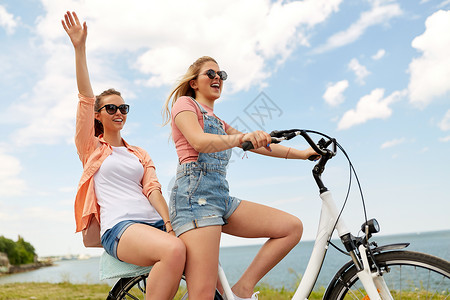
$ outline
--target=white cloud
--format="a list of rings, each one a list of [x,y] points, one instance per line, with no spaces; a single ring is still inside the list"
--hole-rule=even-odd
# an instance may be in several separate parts
[[[24,180],[20,179],[19,175],[22,170],[21,162],[15,157],[11,155],[3,153],[4,152],[0,149],[0,197],[13,196],[17,196],[25,193],[26,185]]]
[[[43,3],[45,15],[39,18],[36,26],[39,44],[48,57],[40,80],[28,95],[23,95],[20,104],[10,107],[10,111],[19,112],[20,122],[26,125],[12,134],[15,143],[22,145],[37,143],[51,144],[72,139],[76,102],[76,89],[73,58],[73,50],[60,22],[67,8],[77,11],[81,22],[86,21],[88,26],[88,62],[94,89],[97,92],[112,86],[124,92],[133,82],[153,87],[172,86],[194,60],[203,55],[215,57],[221,66],[228,72],[227,91],[234,92],[248,89],[253,86],[263,86],[275,68],[287,58],[296,47],[308,44],[308,35],[314,26],[323,22],[337,9],[342,0],[311,0],[291,2],[274,2],[267,0],[213,2],[205,0],[192,2],[180,0],[176,1],[115,0],[109,1],[107,7],[102,0],[93,0],[80,2],[51,0]],[[138,78],[131,82],[119,75],[113,60],[124,62],[128,68],[137,70]]]
[[[450,0],[446,0],[442,2],[438,5],[438,8],[443,8],[449,5],[450,5]]]
[[[67,210],[58,210],[53,208],[49,209],[48,207],[36,206],[34,207],[30,207],[24,208],[24,213],[27,217],[27,219],[32,220],[36,222],[51,221],[48,223],[59,224],[66,224],[73,225],[73,213],[71,208]]]
[[[386,142],[382,144],[380,148],[383,149],[384,149],[396,146],[401,144],[405,142],[405,138],[401,138],[399,139],[395,139],[390,141],[386,141]]]
[[[382,58],[382,56],[383,58],[386,52],[384,49],[379,49],[376,54],[374,54],[371,58],[374,60],[378,60]]]
[[[440,138],[439,141],[444,142],[449,142],[450,140],[450,136],[445,136],[447,137]]]
[[[450,110],[448,110],[445,115],[441,122],[439,124],[439,128],[444,131],[446,131],[450,130]]]
[[[355,58],[353,58],[348,65],[348,68],[354,72],[356,76],[356,81],[360,84],[362,85],[366,83],[365,82],[364,80],[370,73],[365,66],[361,65],[357,59]]]
[[[83,253],[95,251],[93,249],[88,249],[83,246],[80,234],[74,234],[75,228],[75,223],[71,206],[67,209],[57,209],[53,207],[45,207],[42,203],[37,206],[29,205],[25,206],[1,205],[0,201],[0,228],[2,228],[2,235],[11,239],[16,240],[18,235],[22,236],[25,240],[31,243],[35,247],[36,251],[39,256],[56,255],[71,253]],[[102,253],[97,249],[97,255]]]
[[[182,1],[150,1],[136,0],[127,2],[116,0],[110,1],[108,7],[104,7],[104,1],[93,0],[83,3],[79,10],[89,14],[79,16],[86,20],[90,30],[89,45],[95,52],[100,51],[110,53],[130,52],[136,54],[132,64],[137,70],[146,75],[141,82],[152,86],[173,85],[175,80],[184,73],[189,65],[200,56],[207,55],[216,58],[221,66],[225,66],[230,76],[227,85],[234,91],[246,90],[253,85],[264,84],[264,80],[270,76],[272,70],[269,61],[283,62],[296,46],[308,44],[307,35],[313,27],[327,19],[330,14],[337,10],[341,0],[312,0],[283,3],[264,0],[244,1],[235,0],[216,3],[204,0],[192,2]],[[49,30],[54,31],[53,19],[57,17],[49,14],[61,14],[48,4],[49,15],[40,23],[40,33],[48,35]],[[57,36],[50,34],[53,39],[66,33],[62,32]],[[187,17],[195,14],[195,18]]]
[[[415,38],[412,42],[412,46],[422,53],[421,57],[413,59],[409,66],[410,80],[408,88],[409,92],[410,102],[420,107],[424,107],[430,103],[434,98],[444,95],[450,91],[450,57],[447,53],[450,53],[450,35],[448,34],[450,26],[450,11],[443,11],[441,10],[428,17],[425,23],[426,29],[423,34]]]
[[[430,149],[429,147],[425,147],[421,149],[419,153],[425,153],[431,150]]]
[[[9,13],[3,5],[0,5],[0,27],[6,28],[5,29],[7,34],[13,34],[17,26],[20,19],[21,18],[14,17],[14,15]]]
[[[399,16],[403,14],[403,13],[398,3],[393,3],[389,0],[385,1],[381,0],[370,0],[372,6],[370,10],[362,13],[357,21],[351,25],[348,29],[337,33],[330,37],[325,44],[316,48],[314,52],[321,53],[349,44],[357,40],[361,36],[362,36],[369,27],[381,24],[384,25],[391,19]]]
[[[384,89],[378,88],[379,89],[374,89],[371,93],[362,97],[357,104],[356,108],[346,112],[341,119],[338,124],[338,130],[342,130],[350,128],[350,127],[364,123],[372,119],[385,119],[391,116],[392,112],[390,105],[406,95],[406,91],[396,91],[387,97],[383,99],[384,93]]]
[[[75,195],[76,193],[77,188],[74,186],[64,186],[66,187],[62,187],[58,188],[58,191],[62,193],[71,193]]]
[[[333,84],[333,83],[328,84],[328,86],[323,96],[323,98],[326,102],[328,104],[331,106],[336,106],[342,103],[345,99],[343,95],[344,91],[348,88],[349,84],[347,80],[343,80]]]
[[[16,121],[20,119],[25,126],[19,129],[10,136],[14,144],[24,146],[37,143],[44,144],[54,144],[69,136],[73,137],[77,97],[75,78],[73,71],[74,67],[73,60],[68,60],[62,55],[61,48],[55,45],[52,59],[46,62],[42,71],[45,75],[36,84],[32,89],[29,94],[23,95],[21,101],[18,101],[9,108],[17,117]],[[73,50],[66,46],[66,51],[70,51],[73,56]]]

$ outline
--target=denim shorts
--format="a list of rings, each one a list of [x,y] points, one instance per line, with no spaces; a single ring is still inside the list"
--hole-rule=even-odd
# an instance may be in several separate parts
[[[172,227],[176,234],[178,236],[189,230],[201,227],[216,225],[223,225],[227,224],[227,220],[240,204],[241,200],[235,197],[231,197],[229,194],[228,182],[226,180],[226,171],[223,166],[194,162],[190,162],[178,166],[177,173],[177,178],[171,193],[169,207]]]
[[[104,233],[101,238],[101,242],[103,247],[108,254],[120,260],[117,256],[117,249],[119,241],[122,235],[128,227],[134,224],[143,224],[151,226],[161,230],[165,231],[164,221],[160,220],[154,223],[149,223],[142,221],[125,220],[118,223]]]

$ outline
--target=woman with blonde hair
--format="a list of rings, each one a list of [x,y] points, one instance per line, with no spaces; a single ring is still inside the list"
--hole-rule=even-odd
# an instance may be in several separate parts
[[[129,105],[125,103],[120,93],[112,88],[95,97],[90,82],[86,59],[86,46],[87,28],[86,23],[81,24],[76,14],[67,12],[62,23],[64,29],[70,38],[75,50],[76,66],[76,74],[79,96],[77,113],[75,142],[79,156],[84,168],[77,192],[75,206],[76,232],[86,230],[92,222],[100,223],[101,244],[107,253],[119,260],[141,266],[153,266],[147,280],[147,290],[146,299],[172,299],[177,291],[184,267],[186,250],[182,241],[175,237],[170,223],[168,207],[161,193],[161,187],[156,176],[155,167],[150,157],[144,149],[129,145],[121,136],[121,131],[125,124],[129,110]]]
[[[190,300],[209,300],[213,298],[217,279],[220,238],[222,232],[236,236],[248,238],[268,238],[252,262],[232,289],[236,299],[258,299],[254,289],[258,281],[282,259],[299,242],[303,230],[301,221],[295,216],[274,208],[230,196],[226,176],[226,170],[232,147],[241,147],[244,141],[249,141],[255,146],[253,152],[264,155],[289,159],[305,159],[318,154],[311,149],[299,150],[278,145],[268,145],[271,141],[270,135],[262,131],[243,133],[233,128],[214,114],[214,104],[220,97],[224,82],[227,78],[226,72],[220,70],[218,64],[213,58],[205,56],[198,59],[189,69],[169,95],[166,101],[164,111],[167,123],[171,122],[172,134],[179,161],[175,183],[172,190],[169,206],[172,225],[175,232],[185,243],[187,250],[185,273]]]

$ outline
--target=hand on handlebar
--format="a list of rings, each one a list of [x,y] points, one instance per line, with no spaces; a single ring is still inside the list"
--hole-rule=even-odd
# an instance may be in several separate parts
[[[284,140],[289,140],[297,136],[301,135],[307,141],[310,146],[310,148],[304,150],[297,154],[297,158],[308,159],[314,161],[321,159],[322,157],[326,157],[328,160],[336,154],[337,146],[336,140],[320,133],[308,130],[294,129],[289,130],[278,130],[270,132],[271,143],[278,143]],[[252,132],[252,133],[244,135],[241,141],[244,141],[241,146],[244,151],[254,149],[252,142],[249,138],[250,135],[254,135],[258,132]],[[323,138],[316,144],[311,138],[308,134],[308,132],[317,133],[327,138],[327,140],[323,139]],[[259,139],[263,136],[267,138],[267,133],[260,131]],[[257,147],[264,146],[268,149],[269,143],[266,146],[262,144],[258,144]],[[332,145],[332,150],[327,148]]]
[[[308,160],[313,161],[317,161],[321,156],[311,147],[307,149],[305,149],[306,153],[306,156]]]
[[[270,146],[269,146],[271,142],[271,136],[267,133],[263,131],[255,131],[253,132],[244,134],[244,135],[241,140],[243,142],[241,147],[245,150],[256,149],[263,147],[270,151],[271,151]],[[248,149],[249,145],[249,142],[252,147]]]

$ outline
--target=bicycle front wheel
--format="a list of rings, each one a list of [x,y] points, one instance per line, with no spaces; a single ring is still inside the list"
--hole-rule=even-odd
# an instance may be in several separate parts
[[[384,279],[394,299],[450,299],[450,262],[434,256],[422,253],[407,251],[394,251],[377,254],[373,257],[381,271]],[[364,288],[359,280],[355,266],[345,269],[341,269],[336,276],[328,299],[367,299]]]

